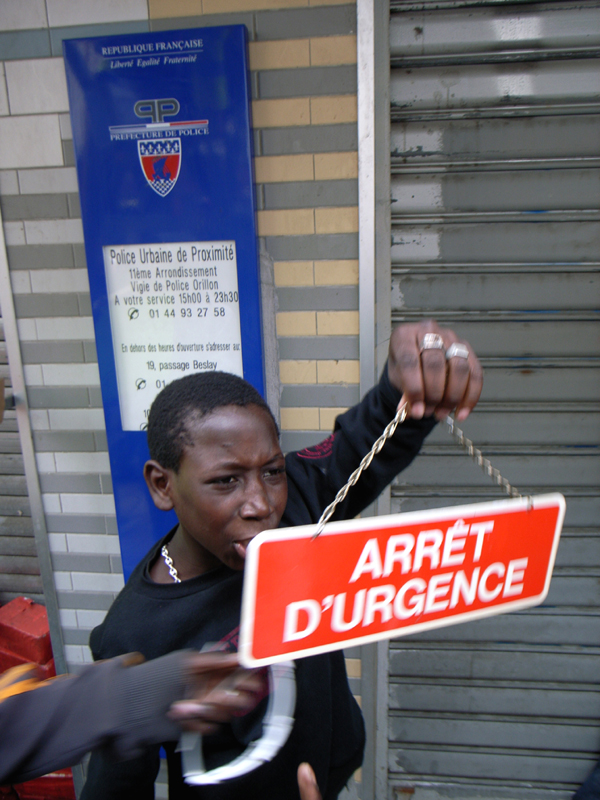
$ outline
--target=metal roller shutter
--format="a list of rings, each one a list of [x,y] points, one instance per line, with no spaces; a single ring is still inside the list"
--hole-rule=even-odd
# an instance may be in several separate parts
[[[470,0],[411,2],[392,0],[390,22],[391,81],[392,322],[433,316],[473,343],[483,360],[487,379],[481,405],[464,429],[509,481],[528,494],[561,490],[567,498],[566,526],[549,598],[542,608],[392,641],[389,652],[388,797],[547,797],[566,798],[580,784],[600,753],[600,543],[599,536],[600,328],[598,324],[600,225],[600,2],[477,2]],[[392,488],[392,511],[410,510],[502,496],[442,430],[436,430],[419,459]]]
[[[27,596],[38,602],[44,603],[42,583],[31,514],[20,439],[12,396],[12,388],[7,356],[3,322],[0,317],[0,379],[5,380],[0,390],[7,392],[7,406],[3,420],[0,424],[0,606],[19,596]]]

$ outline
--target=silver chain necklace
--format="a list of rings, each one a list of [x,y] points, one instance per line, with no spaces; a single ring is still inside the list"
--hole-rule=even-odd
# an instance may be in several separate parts
[[[170,575],[175,583],[180,583],[181,579],[179,578],[177,569],[175,568],[174,563],[168,552],[167,546],[166,544],[161,547],[161,554],[168,569]]]

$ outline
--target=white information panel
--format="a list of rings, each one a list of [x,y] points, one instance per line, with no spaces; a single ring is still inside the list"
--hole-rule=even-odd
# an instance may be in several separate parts
[[[151,402],[161,389],[171,381],[191,373],[220,370],[243,376],[236,250],[234,241],[216,241],[104,246],[103,251],[122,426],[124,431],[145,430]]]

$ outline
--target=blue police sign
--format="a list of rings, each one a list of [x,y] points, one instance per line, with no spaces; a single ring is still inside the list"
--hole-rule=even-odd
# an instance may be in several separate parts
[[[149,408],[156,394],[170,381],[194,372],[223,370],[242,375],[264,394],[260,298],[250,138],[250,98],[246,61],[247,33],[242,25],[64,41],[64,51],[102,392],[121,548],[125,575],[176,519],[153,508],[141,471],[148,456],[145,433]]]

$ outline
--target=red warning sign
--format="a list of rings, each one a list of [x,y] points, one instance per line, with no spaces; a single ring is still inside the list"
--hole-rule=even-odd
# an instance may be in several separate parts
[[[243,665],[257,666],[399,636],[533,606],[542,602],[547,595],[565,511],[565,500],[561,494],[545,495],[328,524],[318,539],[311,539],[317,526],[304,526],[263,532],[250,543],[246,556],[239,652]]]

